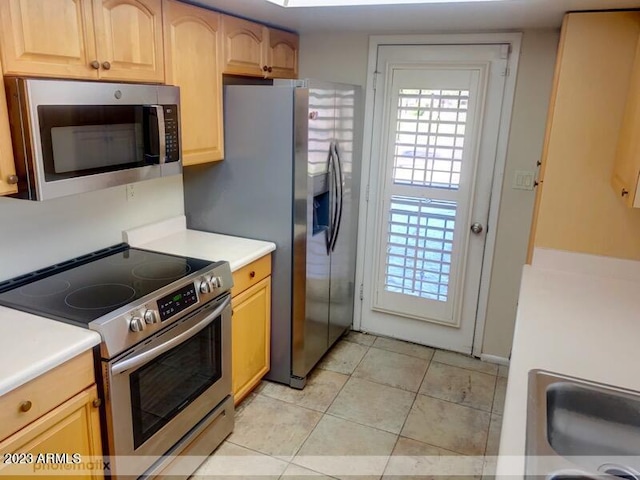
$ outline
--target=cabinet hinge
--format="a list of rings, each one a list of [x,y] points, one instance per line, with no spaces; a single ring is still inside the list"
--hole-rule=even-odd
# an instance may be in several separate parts
[[[363,284],[360,284],[359,291],[359,295],[361,302],[363,299]]]
[[[366,187],[365,194],[365,198],[366,202],[369,202],[369,184],[367,184]]]
[[[501,76],[507,77],[510,76],[510,68],[507,67],[502,71]]]

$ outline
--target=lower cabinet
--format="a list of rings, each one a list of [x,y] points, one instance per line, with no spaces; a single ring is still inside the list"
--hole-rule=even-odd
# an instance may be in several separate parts
[[[88,351],[16,389],[0,397],[0,478],[60,478],[65,475],[78,479],[104,479],[103,470],[99,411],[100,403],[94,376],[92,352]]]
[[[98,397],[96,387],[94,386],[77,395],[34,422],[0,443],[0,476],[11,478],[26,474],[30,477],[45,478],[56,478],[63,472],[78,479],[103,479],[103,466],[99,460],[102,456],[99,411],[95,402]],[[48,453],[57,455],[46,457]],[[19,463],[7,463],[13,460]]]
[[[252,285],[232,297],[232,386],[236,405],[255,388],[270,368],[271,298],[271,276],[258,278],[259,267],[264,267],[264,260],[256,262],[234,274],[234,281],[237,276],[248,274],[252,281]],[[270,262],[268,272],[270,275]]]

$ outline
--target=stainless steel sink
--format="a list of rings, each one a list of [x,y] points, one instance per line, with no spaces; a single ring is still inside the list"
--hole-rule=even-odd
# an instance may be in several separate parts
[[[595,383],[580,379],[533,369],[529,374],[527,415],[526,464],[526,476],[538,476],[556,480],[568,480],[574,478],[624,478],[640,480],[640,393]]]

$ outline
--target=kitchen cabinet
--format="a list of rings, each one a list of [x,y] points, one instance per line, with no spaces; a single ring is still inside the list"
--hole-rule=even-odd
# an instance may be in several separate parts
[[[82,461],[89,462],[102,455],[99,413],[100,403],[94,377],[92,352],[88,351],[16,389],[0,397],[0,459],[6,454],[32,454],[34,459],[39,454],[68,454],[69,458],[74,454],[79,454]],[[34,472],[34,464],[13,464],[2,461],[0,465],[0,476],[16,477]],[[104,477],[101,469],[95,469],[74,478],[100,479]],[[43,469],[37,477],[46,476],[45,466],[56,466],[51,461],[40,465]]]
[[[4,0],[0,5],[0,41],[4,74],[85,79],[97,79],[164,83],[161,0],[46,0]]]
[[[270,369],[271,280],[271,257],[268,255],[233,273],[234,285],[232,292],[232,387],[236,405],[255,388]]]
[[[632,103],[637,101],[638,89],[637,53],[640,34],[640,12],[632,11],[580,12],[566,15],[563,23],[545,135],[529,249],[528,264],[532,261],[534,247],[640,260],[640,210],[628,208],[619,200],[635,194],[637,176],[626,188],[619,184],[615,192],[611,187],[612,172],[621,170],[621,153],[626,150],[620,147],[619,139],[628,138],[627,151],[631,152],[636,140],[629,138],[623,119],[637,116]],[[625,188],[629,193],[623,196],[620,188]]]
[[[163,2],[164,28],[165,76],[168,84],[179,86],[181,91],[181,134],[183,161],[185,166],[221,160],[223,156],[223,119],[221,75],[219,64],[221,45],[220,14],[211,11],[169,0]]]
[[[292,33],[267,27],[247,20],[225,15],[223,19],[224,44],[223,61],[223,73],[271,78],[297,78],[298,70],[298,53],[299,47],[298,36]]]
[[[268,78],[298,78],[298,61],[299,39],[297,35],[292,33],[271,28],[269,31],[269,36],[267,56],[268,74]]]
[[[13,154],[9,120],[5,92],[4,83],[0,81],[0,195],[17,194],[17,179]]]
[[[640,207],[640,139],[638,135],[640,128],[640,39],[637,45],[624,117],[618,140],[615,162],[611,182],[615,194],[629,207]]]

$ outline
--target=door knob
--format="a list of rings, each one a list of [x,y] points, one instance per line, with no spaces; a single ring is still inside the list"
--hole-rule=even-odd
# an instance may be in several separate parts
[[[100,63],[96,60],[95,60],[91,62],[90,65],[93,69],[97,69],[96,70],[100,68]]]
[[[480,234],[483,230],[483,225],[477,222],[476,222],[471,225],[471,231],[475,234]]]

